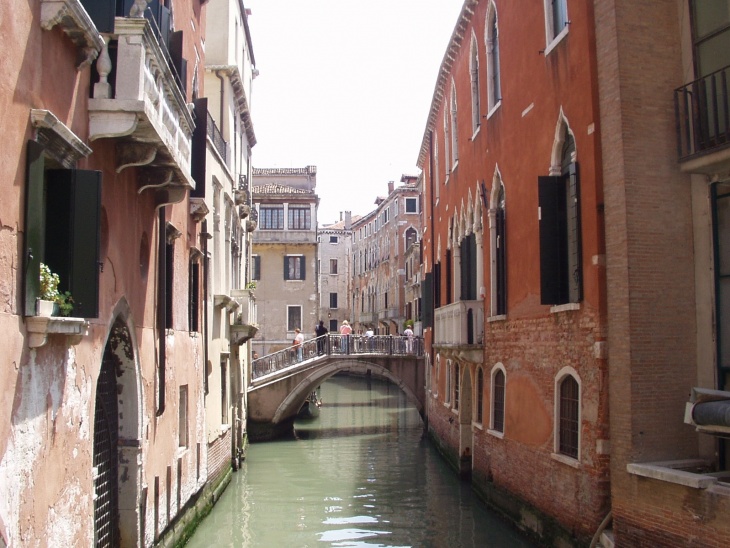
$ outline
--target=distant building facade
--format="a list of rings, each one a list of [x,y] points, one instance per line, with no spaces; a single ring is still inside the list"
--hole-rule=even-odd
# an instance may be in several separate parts
[[[317,210],[319,199],[315,192],[317,170],[314,165],[303,168],[254,168],[252,193],[254,206],[258,215],[258,227],[254,234],[252,264],[252,279],[256,286],[256,297],[258,302],[267,304],[258,307],[258,318],[259,330],[253,342],[253,350],[261,356],[281,350],[291,345],[298,327],[305,335],[305,339],[313,337],[313,329],[318,322],[319,304],[317,269]]]
[[[324,326],[331,332],[338,332],[339,328],[344,320],[352,321],[351,291],[352,275],[352,225],[353,219],[350,211],[346,211],[343,218],[336,223],[319,227],[318,235],[319,294],[320,298],[318,320],[324,321]],[[355,222],[360,217],[356,215]]]
[[[376,209],[353,222],[353,242],[352,246],[353,276],[352,288],[353,328],[356,333],[370,329],[380,335],[392,335],[402,333],[407,319],[406,312],[405,269],[405,254],[409,246],[418,241],[420,232],[420,196],[418,190],[417,177],[404,175],[401,179],[402,186],[395,187],[394,181],[388,182],[388,195],[376,199]]]

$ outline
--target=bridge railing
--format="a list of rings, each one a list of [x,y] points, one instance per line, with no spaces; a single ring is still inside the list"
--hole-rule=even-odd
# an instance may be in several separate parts
[[[423,339],[419,337],[394,336],[390,335],[376,336],[328,334],[316,338],[307,340],[298,349],[292,346],[271,354],[252,360],[251,378],[255,379],[297,365],[301,362],[325,356],[369,355],[416,356],[422,356],[424,351]]]

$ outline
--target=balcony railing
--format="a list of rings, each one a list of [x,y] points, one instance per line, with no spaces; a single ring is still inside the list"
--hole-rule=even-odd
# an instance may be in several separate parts
[[[460,301],[435,309],[434,345],[479,345],[483,343],[484,324],[483,301]]]
[[[118,170],[131,166],[144,166],[158,169],[146,176],[147,185],[170,185],[195,186],[191,173],[191,144],[194,122],[166,55],[147,19],[140,17],[116,17],[113,34],[106,37],[108,43],[116,39],[117,49],[115,59],[110,58],[107,43],[100,53],[96,66],[101,80],[94,85],[93,97],[89,102],[89,136],[92,141],[101,138],[117,138],[122,145],[118,160]],[[116,74],[112,84],[109,80],[110,74]]]
[[[252,290],[246,289],[233,289],[231,292],[231,297],[238,305],[233,323],[230,326],[230,339],[232,344],[242,344],[255,336],[258,331],[257,316],[257,308],[255,296]]]
[[[217,151],[223,160],[224,164],[228,165],[228,144],[223,137],[215,121],[210,112],[207,112],[207,133]]]
[[[726,67],[675,90],[675,107],[678,138],[678,153],[680,161],[725,147],[730,143],[730,97],[728,93],[728,78],[730,74],[730,67]]]

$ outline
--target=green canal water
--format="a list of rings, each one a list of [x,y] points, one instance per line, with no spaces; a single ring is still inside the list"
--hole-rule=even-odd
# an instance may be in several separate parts
[[[337,376],[322,384],[319,393],[324,403],[317,418],[296,423],[296,438],[287,440],[251,444],[244,465],[237,473],[210,515],[204,520],[187,546],[193,547],[230,546],[272,548],[337,547],[525,547],[534,546],[490,511],[474,494],[468,484],[460,481],[423,434],[423,425],[418,413],[398,387],[385,381],[359,377]]]

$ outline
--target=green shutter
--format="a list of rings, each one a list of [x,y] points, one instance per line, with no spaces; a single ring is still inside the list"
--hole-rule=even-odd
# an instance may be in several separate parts
[[[306,266],[305,256],[303,256],[298,259],[301,261],[301,280],[305,280],[306,278],[306,270],[305,266]]]
[[[577,163],[570,163],[568,170],[568,196],[569,202],[567,206],[567,220],[568,240],[567,244],[569,280],[569,298],[570,302],[580,302],[583,298],[582,271],[582,256],[580,206],[580,198],[578,168]]]
[[[284,270],[284,280],[289,280],[288,260],[289,258],[288,256],[284,256],[283,264]]]
[[[36,315],[36,300],[40,294],[40,264],[43,259],[43,253],[45,232],[44,197],[44,164],[43,147],[35,141],[28,141],[27,153],[25,212],[24,257],[24,313],[27,317]]]
[[[422,292],[422,301],[421,316],[423,324],[423,329],[433,327],[434,313],[433,302],[434,304],[433,287],[433,274],[430,272],[425,275],[421,288]]]
[[[60,276],[59,291],[70,291],[74,301],[73,317],[98,318],[99,298],[99,287],[101,192],[102,175],[100,171],[72,170],[49,170],[46,193],[47,205],[46,248],[45,259],[50,268]]]

